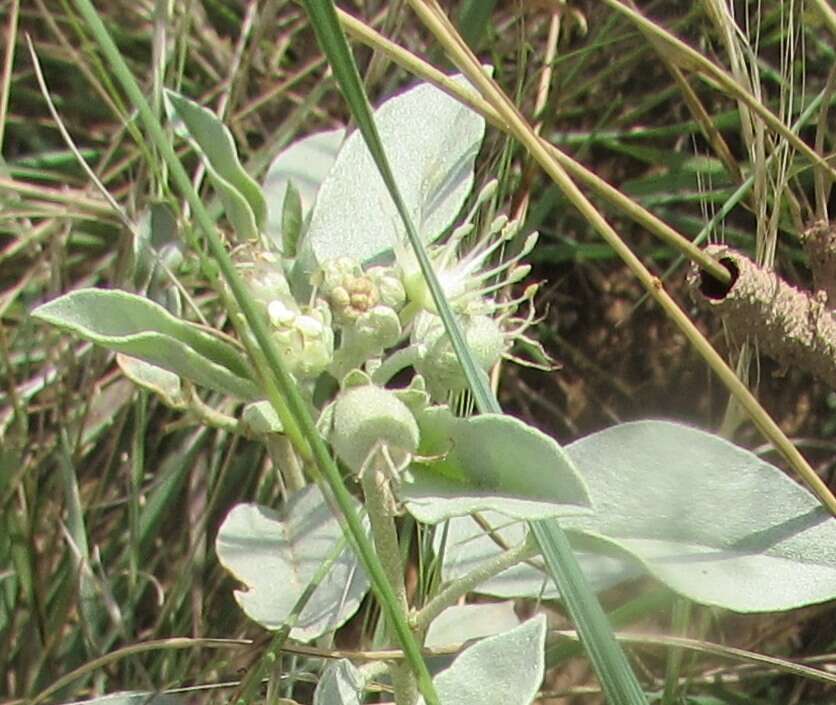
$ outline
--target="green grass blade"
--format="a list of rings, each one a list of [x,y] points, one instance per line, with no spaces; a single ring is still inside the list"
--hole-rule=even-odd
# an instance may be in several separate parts
[[[502,413],[498,403],[490,389],[487,377],[474,361],[467,347],[460,327],[446,300],[444,293],[433,270],[421,240],[399,191],[381,142],[363,86],[361,79],[348,44],[340,26],[332,0],[305,0],[304,4],[321,46],[329,62],[346,101],[405,225],[408,237],[428,286],[474,397],[478,409],[483,413]]]
[[[266,365],[264,383],[271,402],[282,420],[285,429],[295,428],[299,430],[292,439],[302,453],[311,458],[324,477],[336,502],[343,514],[350,538],[368,574],[386,617],[417,675],[423,693],[429,703],[438,704],[426,666],[405,617],[399,610],[396,598],[373,547],[365,535],[359,516],[351,504],[351,496],[344,484],[338,468],[318,432],[301,395],[281,359],[281,355],[269,332],[266,324],[233,265],[213,222],[170,143],[164,130],[90,0],[75,0],[75,5],[93,35],[119,83],[136,109],[148,135],[170,171],[171,180],[187,200],[210,251],[251,330]]]
[[[475,50],[480,49],[480,43],[486,32],[496,5],[496,0],[465,0],[461,4],[458,12],[459,30],[464,40]]]
[[[328,58],[341,89],[403,220],[407,233],[457,356],[464,369],[480,413],[501,413],[501,409],[487,382],[487,377],[473,362],[456,320],[447,304],[408,212],[399,194],[373,121],[371,110],[349,47],[340,27],[332,1],[303,0],[323,50]],[[595,594],[590,589],[565,534],[557,522],[553,521],[532,523],[532,529],[566,605],[576,624],[610,703],[621,705],[642,705],[647,702],[623,651],[617,642]]]
[[[77,472],[72,460],[72,450],[66,429],[62,429],[60,440],[59,463],[64,490],[67,509],[67,538],[72,544],[70,553],[73,563],[73,571],[78,583],[80,613],[89,648],[96,652],[101,646],[101,631],[105,623],[106,615],[97,591],[91,569],[91,558],[88,540],[88,534],[77,476]]]
[[[530,523],[530,527],[538,543],[547,566],[560,592],[565,607],[572,617],[582,642],[599,678],[608,703],[612,705],[646,705],[647,699],[621,647],[617,642],[610,624],[595,594],[590,588],[575,557],[565,533],[555,520]]]

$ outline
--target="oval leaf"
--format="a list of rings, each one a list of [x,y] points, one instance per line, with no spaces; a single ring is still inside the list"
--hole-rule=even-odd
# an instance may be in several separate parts
[[[463,651],[454,661],[452,665],[433,679],[442,705],[530,705],[537,694],[544,674],[544,651],[546,628],[546,618],[542,614],[505,633],[484,639]]]
[[[209,388],[245,399],[254,399],[260,395],[252,382],[242,352],[199,327],[173,316],[161,306],[142,297],[121,290],[81,289],[67,294],[40,306],[32,312],[32,316],[111,350],[133,356]]]
[[[515,418],[499,414],[485,414],[468,418],[456,418],[445,408],[431,408],[418,416],[421,435],[420,455],[433,459],[420,463],[414,463],[401,486],[400,496],[409,512],[421,522],[435,523],[451,517],[492,509],[512,517],[530,520],[589,512],[589,498],[584,484],[567,455],[553,439]]]
[[[433,620],[427,632],[425,646],[429,648],[440,648],[490,636],[511,630],[520,624],[512,601],[495,603],[455,605],[446,609]]]
[[[308,486],[291,496],[280,513],[257,504],[239,504],[232,509],[221,526],[216,541],[216,550],[221,564],[250,589],[236,592],[235,596],[245,613],[267,629],[278,629],[284,624],[323,563],[330,560],[343,535],[339,522],[331,513],[316,486]],[[290,634],[292,638],[307,641],[337,629],[356,611],[369,586],[365,573],[350,550],[343,549],[322,581],[315,589],[295,622]]]
[[[785,610],[836,598],[836,523],[814,496],[769,463],[717,436],[672,422],[642,421],[617,426],[572,443],[566,450],[585,477],[596,511],[593,516],[568,519],[565,525],[618,546],[641,560],[651,573],[674,590],[695,601],[742,612]]]
[[[396,182],[418,230],[425,242],[431,242],[441,235],[458,213],[472,187],[474,162],[484,134],[485,119],[433,86],[425,82],[383,103],[374,113],[374,118]],[[366,262],[391,251],[394,245],[404,240],[406,231],[360,132],[356,131],[350,135],[341,149],[331,172],[322,184],[312,212],[310,226],[304,241],[305,260],[313,265],[334,257],[347,256]],[[464,85],[470,85],[459,75],[455,80]]]

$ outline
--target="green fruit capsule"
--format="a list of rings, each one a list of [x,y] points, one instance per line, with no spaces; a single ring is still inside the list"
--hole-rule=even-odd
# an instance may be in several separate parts
[[[331,442],[336,454],[353,472],[360,473],[370,462],[375,462],[374,455],[385,449],[396,470],[402,468],[417,450],[419,443],[419,431],[417,423],[411,411],[392,391],[372,385],[365,385],[351,388],[341,393],[334,405]]]

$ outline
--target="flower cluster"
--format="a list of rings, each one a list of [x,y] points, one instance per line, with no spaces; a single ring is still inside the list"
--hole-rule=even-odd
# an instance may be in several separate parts
[[[315,379],[329,368],[334,356],[334,334],[331,309],[323,300],[317,300],[311,305],[300,305],[293,296],[282,268],[280,259],[271,253],[255,252],[247,249],[239,252],[239,268],[244,275],[254,299],[261,304],[274,330],[274,337],[290,372],[302,381]]]
[[[407,366],[422,376],[432,399],[442,403],[466,388],[465,378],[412,250],[402,246],[396,249],[396,262],[389,266],[366,266],[351,257],[338,257],[321,263],[310,279],[312,291],[306,304],[297,303],[277,255],[249,253],[240,261],[254,298],[262,303],[290,369],[301,380],[312,380],[327,371],[340,382],[354,369],[369,372],[376,383],[383,384]],[[481,192],[464,225],[457,228],[442,244],[428,247],[428,255],[449,304],[457,316],[475,361],[487,372],[521,339],[533,345],[523,334],[534,320],[532,312],[525,319],[514,316],[521,305],[528,305],[530,312],[537,285],[528,286],[520,297],[508,297],[509,289],[527,276],[531,268],[520,261],[532,251],[538,234],[529,234],[513,256],[504,256],[520,234],[520,223],[498,216],[479,236],[474,237],[478,207],[489,200],[495,190],[494,181]]]
[[[367,266],[345,255],[322,262],[310,277],[304,305],[295,299],[278,255],[250,253],[241,263],[254,298],[262,304],[291,372],[301,381],[312,382],[326,371],[341,384],[342,391],[322,415],[336,453],[357,473],[378,452],[400,468],[417,449],[417,427],[410,421],[412,412],[396,397],[403,392],[386,388],[394,376],[409,368],[423,398],[434,403],[449,403],[467,388],[464,374],[413,253],[401,246],[391,266]],[[506,253],[519,239],[520,223],[499,216],[477,237],[475,222],[479,207],[490,199],[496,184],[489,184],[480,194],[466,221],[442,243],[427,248],[428,256],[448,302],[457,317],[474,360],[486,372],[507,356],[518,339],[536,346],[524,334],[533,321],[533,299],[538,287],[530,284],[517,298],[509,296],[511,288],[529,274],[530,266],[520,263],[536,244],[537,234],[528,235],[512,256]],[[523,319],[515,315],[522,304],[530,311]]]

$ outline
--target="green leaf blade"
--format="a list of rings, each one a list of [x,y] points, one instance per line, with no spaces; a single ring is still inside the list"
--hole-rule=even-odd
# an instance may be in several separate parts
[[[591,508],[584,482],[567,455],[553,439],[515,418],[499,414],[487,414],[466,418],[456,418],[445,408],[431,408],[418,417],[422,443],[418,453],[433,460],[415,465],[402,485],[401,497],[408,511],[420,521],[432,524],[454,517],[491,509],[518,519],[532,519],[588,513]]]
[[[194,140],[212,173],[216,187],[227,205],[227,201],[235,206],[236,211],[228,216],[244,218],[244,207],[250,210],[256,230],[263,228],[267,219],[267,205],[259,185],[241,166],[233,138],[227,127],[222,123],[214,113],[191,100],[171,90],[166,90],[166,97],[188,130],[190,137]]]
[[[620,645],[616,642],[614,634],[600,603],[590,588],[573,552],[566,534],[556,520],[540,520],[530,524],[547,566],[561,595],[565,607],[575,621],[579,635],[600,680],[607,702],[611,705],[646,705],[647,699]]]
[[[256,399],[259,395],[242,356],[234,347],[194,325],[178,319],[150,300],[120,290],[80,289],[41,305],[32,312],[33,317],[116,352],[130,355],[179,375],[200,385],[247,400]]]
[[[531,705],[536,695],[544,676],[544,657],[546,626],[546,617],[541,614],[504,633],[483,639],[465,650],[456,658],[450,667],[435,677],[434,681],[443,705]]]
[[[769,463],[717,436],[684,425],[663,421],[640,421],[611,428],[575,442],[565,449],[583,471],[597,510],[594,517],[569,519],[566,528],[597,536],[637,557],[652,574],[676,591],[693,600],[741,612],[779,611],[836,598],[836,522],[813,495]]]
[[[472,188],[474,161],[484,135],[485,123],[483,118],[432,85],[422,83],[384,102],[374,113],[375,124],[400,193],[424,243],[429,243],[439,237],[455,218]],[[318,193],[304,245],[313,260],[320,263],[334,257],[351,256],[363,262],[377,258],[406,240],[406,228],[361,132],[353,132],[341,147],[330,173]],[[433,115],[432,121],[415,121],[415,114]],[[455,82],[468,85],[460,75]]]
[[[317,487],[311,485],[291,496],[280,512],[256,504],[239,504],[232,509],[221,526],[216,541],[216,550],[220,563],[249,589],[236,591],[235,597],[246,614],[267,629],[276,630],[284,625],[321,567],[342,540],[342,528],[330,511]],[[356,611],[369,588],[369,582],[353,554],[344,548],[323,580],[315,588],[294,623],[289,636],[304,641],[309,641],[338,628]]]

